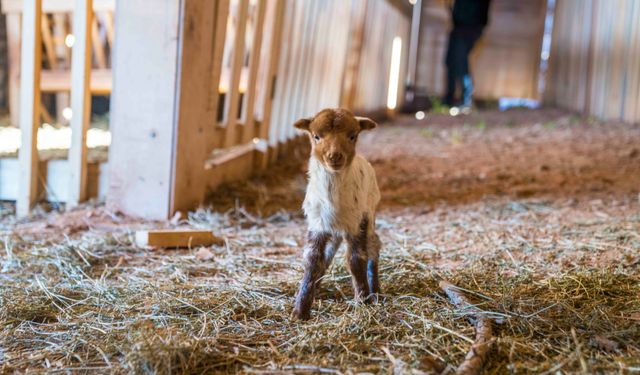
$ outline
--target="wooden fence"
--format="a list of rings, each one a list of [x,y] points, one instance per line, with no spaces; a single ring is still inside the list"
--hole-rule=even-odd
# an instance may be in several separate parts
[[[178,211],[191,209],[202,203],[206,193],[226,181],[245,178],[274,160],[287,149],[287,144],[299,135],[292,125],[297,118],[311,116],[322,108],[346,105],[358,111],[383,108],[385,97],[370,93],[387,92],[391,42],[396,36],[407,43],[411,8],[405,1],[327,0],[221,0],[217,1],[185,0],[181,3],[155,0],[129,0],[119,3],[116,12],[116,33],[111,123],[113,139],[109,154],[109,190],[107,198],[109,206],[127,213],[150,218],[165,218]],[[388,23],[386,35],[355,31],[376,29]]]
[[[386,96],[376,93],[401,92],[401,79],[397,88],[388,87],[392,39],[399,38],[407,45],[411,8],[405,1],[329,0],[185,0],[181,1],[127,0],[107,9],[115,35],[108,42],[113,75],[110,121],[112,143],[109,149],[107,202],[113,208],[129,214],[158,219],[169,217],[176,211],[192,209],[202,203],[207,193],[226,181],[245,178],[277,160],[277,155],[287,156],[288,144],[299,135],[292,125],[296,118],[309,116],[326,107],[348,106],[356,110],[370,110],[383,108]],[[20,125],[22,133],[18,203],[18,215],[25,215],[39,198],[39,157],[36,146],[36,136],[40,121],[40,94],[45,76],[41,70],[48,51],[42,19],[50,20],[48,13],[72,7],[75,42],[72,50],[70,82],[72,117],[72,143],[69,152],[69,185],[67,203],[71,207],[89,198],[86,135],[89,124],[91,90],[96,72],[95,19],[102,6],[114,5],[106,0],[2,0],[5,11],[21,17],[20,90]],[[386,25],[382,32],[376,25]]]
[[[640,22],[640,2],[635,0],[557,0],[554,21],[549,76],[545,98],[549,103],[597,117],[635,122],[640,121]]]

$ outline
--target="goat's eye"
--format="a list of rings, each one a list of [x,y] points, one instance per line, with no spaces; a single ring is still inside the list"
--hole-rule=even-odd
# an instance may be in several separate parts
[[[352,136],[351,134],[349,138],[351,141],[355,141],[357,137],[357,135],[353,134]]]
[[[320,140],[320,136],[316,134],[313,135],[314,140],[318,141]]]

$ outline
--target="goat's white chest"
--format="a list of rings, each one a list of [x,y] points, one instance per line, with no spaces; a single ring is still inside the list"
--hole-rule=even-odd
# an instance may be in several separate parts
[[[331,173],[327,171],[316,161],[311,160],[309,174],[309,182],[305,199],[303,206],[310,230],[320,232],[328,232],[357,233],[364,215],[372,214],[368,194],[372,187],[366,182],[359,163],[355,163],[349,169],[339,173]]]

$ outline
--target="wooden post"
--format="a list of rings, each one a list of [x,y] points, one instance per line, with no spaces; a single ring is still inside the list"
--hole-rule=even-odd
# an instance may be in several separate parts
[[[231,75],[229,87],[227,95],[228,98],[226,115],[227,113],[224,147],[230,147],[236,144],[236,126],[238,118],[238,113],[240,94],[239,85],[241,74],[243,67],[245,40],[245,34],[249,0],[240,0],[239,4],[237,28],[233,48],[233,56],[231,70]]]
[[[206,130],[214,126],[214,108],[211,104],[212,79],[217,37],[217,2],[201,0],[185,0],[181,2],[149,0],[126,0],[118,3],[116,8],[115,47],[113,64],[114,76],[111,123],[113,139],[109,154],[110,180],[107,205],[130,215],[154,219],[166,219],[179,210],[193,209],[202,201],[206,187],[207,175],[204,166],[210,140],[203,135],[212,133]]]
[[[119,1],[115,11],[115,33],[113,69],[114,82],[111,100],[111,118],[112,143],[109,149],[109,188],[106,202],[111,208],[128,214],[151,219],[167,219],[170,215],[171,174],[174,151],[174,130],[177,77],[179,72],[177,64],[179,45],[180,3],[176,1],[138,0]]]
[[[41,52],[42,47],[41,30],[42,0],[24,0],[22,32],[22,50],[21,77],[20,122],[22,143],[19,153],[20,175],[20,188],[16,206],[16,214],[21,217],[27,216],[37,200],[38,184],[38,164],[39,160],[37,148],[37,132],[39,127],[40,109],[40,86]]]
[[[210,86],[212,72],[211,68],[212,64],[211,57],[214,55],[217,29],[216,2],[197,0],[186,0],[182,14],[178,67],[178,80],[175,111],[173,164],[172,169],[169,217],[177,211],[186,211],[194,208],[202,203],[207,187],[207,174],[205,170],[205,162],[210,151],[208,147],[209,141],[201,135],[206,134],[205,129],[214,128],[215,121],[213,108],[207,108],[211,90],[217,89]]]
[[[255,136],[254,131],[254,107],[256,96],[256,84],[261,53],[263,33],[264,21],[267,5],[266,1],[259,1],[257,5],[257,20],[253,37],[253,47],[251,53],[251,60],[249,66],[249,75],[247,88],[245,96],[246,98],[244,108],[244,116],[243,120],[244,124],[242,143],[247,143]]]
[[[73,115],[71,121],[72,138],[69,153],[69,164],[70,178],[69,195],[66,208],[74,207],[87,198],[87,154],[86,135],[89,128],[91,109],[91,96],[90,85],[91,75],[91,29],[93,14],[93,0],[76,0],[73,16],[73,29],[76,40],[72,51],[71,106]]]
[[[275,11],[275,16],[270,30],[271,34],[269,60],[265,77],[265,88],[263,92],[262,115],[262,120],[259,131],[259,137],[264,140],[269,139],[269,131],[271,124],[271,117],[273,106],[273,93],[275,93],[278,64],[280,60],[280,53],[284,19],[285,0],[277,0]],[[269,160],[268,156],[268,152],[260,154],[262,156],[256,159],[257,169],[263,170],[266,168]]]
[[[21,16],[17,13],[9,13],[6,15],[7,35],[8,46],[7,50],[9,59],[8,58],[9,100],[9,109],[11,126],[19,127],[20,111],[20,78],[21,56]]]
[[[223,59],[227,26],[227,22],[230,7],[229,0],[217,0],[215,38],[213,42],[211,76],[210,90],[208,95],[209,99],[207,103],[207,108],[212,112],[211,123],[205,129],[204,136],[207,140],[207,148],[209,151],[215,148],[219,141],[216,136],[216,132],[218,123],[218,115],[220,111],[224,111],[224,108],[219,108],[219,100],[220,96],[219,87],[223,64]]]

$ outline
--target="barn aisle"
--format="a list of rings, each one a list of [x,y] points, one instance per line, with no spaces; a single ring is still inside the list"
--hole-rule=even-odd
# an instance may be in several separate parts
[[[15,219],[8,204],[0,212],[0,369],[4,372],[60,370],[74,371],[183,373],[221,372],[272,373],[439,372],[462,361],[474,336],[473,329],[437,288],[439,280],[447,279],[471,292],[479,307],[496,320],[496,344],[485,373],[547,372],[560,364],[565,372],[622,372],[639,367],[640,221],[640,126],[586,119],[558,110],[513,110],[502,113],[489,111],[467,116],[428,115],[424,121],[402,116],[361,137],[361,150],[376,168],[383,198],[377,224],[384,245],[381,275],[384,301],[376,306],[354,305],[350,280],[342,258],[336,261],[322,283],[319,298],[310,323],[293,322],[289,316],[301,270],[300,250],[306,229],[299,208],[305,187],[304,164],[308,150],[302,149],[263,176],[228,186],[210,195],[212,207],[166,222],[139,221],[109,210],[100,204],[88,204],[68,213],[42,212],[29,219]],[[151,250],[134,246],[133,230],[158,226],[209,228],[226,239],[226,245],[179,250]]]

